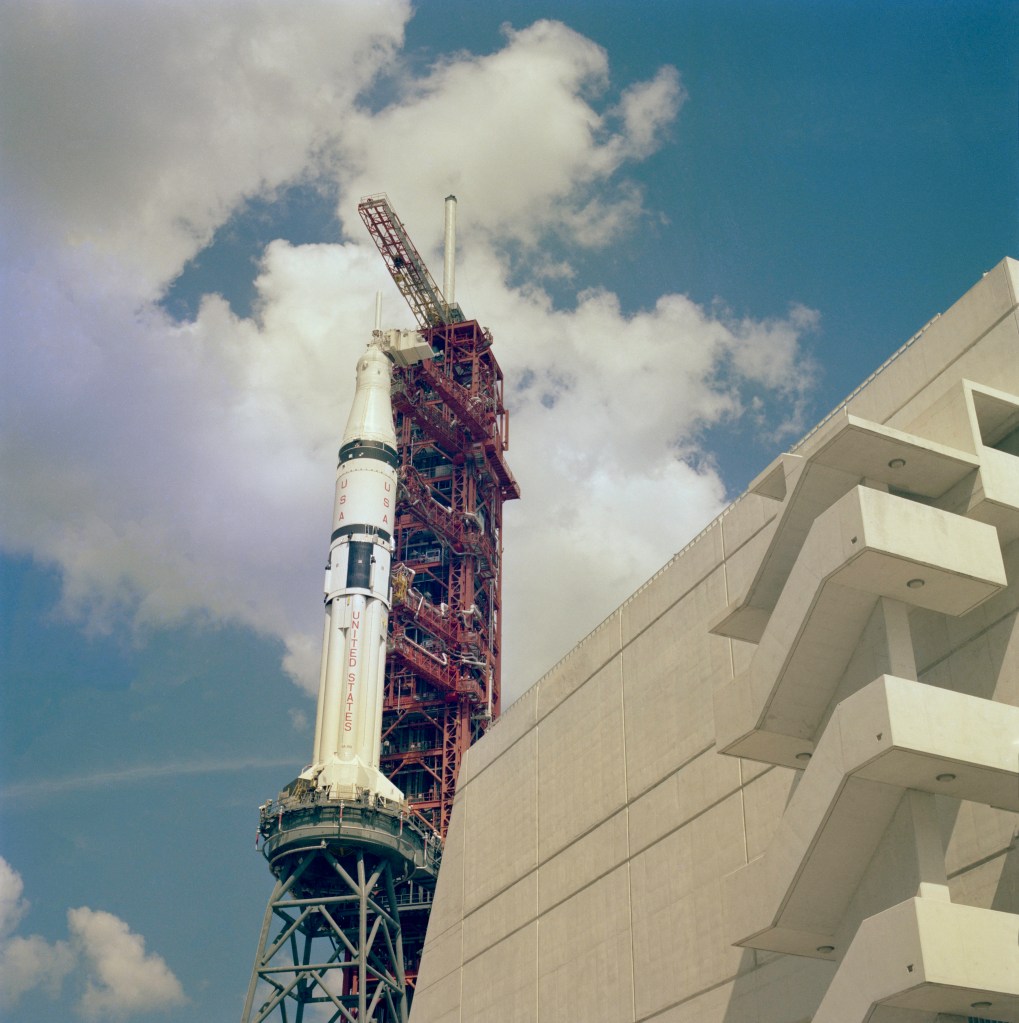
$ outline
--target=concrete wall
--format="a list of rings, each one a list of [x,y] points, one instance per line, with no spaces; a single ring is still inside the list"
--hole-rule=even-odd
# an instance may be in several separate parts
[[[521,698],[465,758],[412,1014],[413,1023],[496,1021],[794,1023],[798,1021],[1019,1020],[1019,631],[1016,627],[1019,568],[1019,337],[1019,264],[1005,260],[875,375],[842,409],[764,471],[750,490]]]

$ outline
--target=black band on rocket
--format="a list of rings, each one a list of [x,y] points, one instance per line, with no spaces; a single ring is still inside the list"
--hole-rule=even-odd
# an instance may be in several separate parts
[[[400,459],[396,450],[388,445],[378,441],[357,439],[343,445],[339,450],[339,463],[342,464],[357,458],[373,458],[381,461],[395,468],[399,467]]]
[[[352,524],[338,528],[331,534],[330,544],[340,537],[355,534],[366,535],[379,538],[387,542],[392,538],[390,533],[375,526],[367,524]]]

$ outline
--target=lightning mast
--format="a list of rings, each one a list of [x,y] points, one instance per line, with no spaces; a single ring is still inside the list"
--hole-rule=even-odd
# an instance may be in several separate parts
[[[394,371],[393,396],[397,442],[399,491],[394,537],[394,581],[383,713],[381,766],[405,794],[414,817],[443,839],[449,822],[457,775],[463,754],[499,714],[501,703],[502,508],[504,501],[519,498],[520,490],[504,459],[509,439],[503,375],[492,350],[492,334],[475,320],[467,319],[454,298],[455,196],[446,197],[443,287],[439,288],[385,194],[362,198],[358,212],[414,317],[419,333],[435,357]],[[413,985],[435,884],[424,874],[399,888],[408,984]]]

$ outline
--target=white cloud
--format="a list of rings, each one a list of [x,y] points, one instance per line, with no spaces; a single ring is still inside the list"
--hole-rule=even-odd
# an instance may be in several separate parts
[[[50,943],[37,934],[26,937],[14,936],[0,944],[0,1006],[10,1007],[17,1004],[24,995],[35,988],[41,988],[50,996],[58,996],[64,980],[74,967],[75,957],[68,943],[61,941]]]
[[[140,628],[195,619],[232,620],[289,641],[291,660],[304,676],[316,654],[306,635],[316,630],[324,546],[331,507],[337,424],[344,422],[353,380],[353,356],[369,334],[377,269],[365,248],[309,246],[297,249],[278,242],[266,253],[261,323],[237,319],[217,297],[206,300],[195,323],[177,326],[151,307],[138,315],[131,297],[110,280],[101,290],[67,293],[55,282],[33,277],[18,299],[27,329],[16,341],[8,363],[18,387],[10,389],[0,409],[0,447],[6,479],[14,481],[4,524],[4,545],[62,566],[65,610],[94,627],[106,630],[127,619]],[[60,282],[89,279],[73,252],[60,269]]]
[[[541,21],[518,31],[505,27],[506,46],[484,57],[461,53],[443,60],[425,78],[409,82],[400,101],[372,116],[362,113],[346,125],[339,142],[345,158],[339,179],[343,201],[340,211],[352,234],[361,230],[352,213],[357,197],[384,189],[399,198],[400,214],[422,252],[437,240],[432,213],[437,198],[453,191],[471,212],[464,237],[485,235],[487,245],[519,241],[531,248],[557,231],[571,244],[602,246],[631,226],[642,212],[642,200],[635,184],[617,175],[628,161],[644,158],[657,148],[686,96],[675,68],[661,68],[652,80],[630,86],[615,106],[611,102],[608,55],[602,48],[559,22]]]
[[[68,911],[68,924],[75,946],[87,964],[88,974],[85,991],[79,1003],[80,1011],[88,1020],[166,1008],[184,1003],[186,999],[180,983],[160,956],[146,951],[144,939],[131,931],[124,921],[107,912],[82,907]]]
[[[454,190],[462,199],[463,257],[457,277],[469,286],[470,308],[496,329],[511,411],[511,465],[523,485],[524,501],[507,507],[506,690],[514,696],[664,561],[723,502],[723,486],[696,444],[699,429],[745,413],[762,391],[795,409],[809,383],[799,345],[815,314],[797,307],[777,321],[736,320],[678,294],[664,294],[650,310],[629,315],[604,288],[583,292],[572,309],[555,308],[540,282],[573,278],[569,247],[606,245],[644,216],[642,191],[625,173],[659,146],[686,98],[677,72],[669,67],[614,94],[606,51],[561,24],[545,22],[507,33],[504,46],[486,57],[456,53],[419,79],[404,77],[401,99],[374,114],[357,99],[381,66],[394,63],[409,7],[391,0],[376,4],[135,5],[16,4],[0,52],[3,104],[14,145],[5,147],[4,195],[24,232],[4,263],[3,303],[11,315],[0,441],[7,493],[3,546],[61,567],[66,610],[95,627],[158,626],[189,620],[235,621],[286,641],[285,667],[311,692],[317,686],[321,569],[325,552],[336,444],[352,389],[354,357],[367,337],[382,266],[352,211],[358,195],[387,187],[422,252],[432,251],[441,222],[440,197]],[[243,197],[320,173],[338,182],[351,243],[296,247],[277,240],[262,255],[255,317],[239,319],[219,297],[207,295],[193,323],[173,324],[151,300]],[[387,322],[406,323],[403,303],[387,283]],[[540,246],[553,236],[570,244],[550,257]],[[513,264],[515,288],[508,285],[512,249],[534,254]]]
[[[378,0],[370,4],[299,0],[285,4],[264,0],[244,4],[79,2],[75,1],[6,4],[0,56],[0,117],[4,122],[3,173],[8,188],[16,190],[20,214],[101,251],[131,254],[151,286],[164,282],[201,246],[243,196],[260,192],[314,170],[333,129],[351,114],[359,92],[390,62],[411,11],[408,0]]]
[[[566,652],[725,506],[726,494],[721,479],[695,443],[698,430],[742,414],[747,390],[766,388],[794,417],[813,377],[798,345],[804,333],[816,325],[816,316],[796,306],[783,319],[735,321],[677,294],[662,295],[652,310],[625,315],[615,294],[596,289],[581,296],[574,311],[556,310],[540,288],[507,289],[497,258],[472,259],[468,268],[480,306],[492,312],[491,322],[511,325],[510,335],[497,349],[508,380],[507,403],[512,409],[508,458],[523,491],[523,500],[507,505],[505,577],[507,620],[521,630],[505,645],[504,678],[512,697]]]
[[[26,993],[40,986],[51,996],[59,995],[64,979],[75,970],[82,971],[85,989],[77,1007],[89,1020],[167,1008],[187,1001],[180,983],[160,955],[145,951],[145,940],[114,914],[85,907],[69,910],[67,915],[71,941],[49,942],[39,935],[19,936],[12,933],[29,907],[22,897],[24,883],[19,873],[0,857],[0,1006],[14,1007]]]
[[[680,103],[687,97],[675,68],[666,66],[660,69],[652,80],[637,83],[626,90],[620,100],[618,111],[622,117],[626,132],[627,155],[637,159],[646,157],[658,148],[661,134],[671,123]]]
[[[17,1004],[23,995],[39,986],[51,995],[58,994],[65,976],[74,968],[75,956],[67,942],[48,942],[40,935],[20,936],[13,933],[29,908],[28,902],[23,899],[23,882],[19,873],[0,856],[0,1007],[9,1008]]]
[[[13,933],[30,906],[23,898],[23,882],[21,876],[0,856],[0,940]]]

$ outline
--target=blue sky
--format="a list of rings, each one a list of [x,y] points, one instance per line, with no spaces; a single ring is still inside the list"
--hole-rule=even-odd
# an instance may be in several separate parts
[[[525,496],[506,509],[503,688],[517,697],[740,492],[759,471],[1004,255],[1017,255],[1018,8],[1015,3],[651,2],[272,2],[253,4],[8,2],[0,14],[0,172],[5,330],[2,406],[0,814],[0,972],[11,1018],[177,1020],[238,1017],[271,878],[253,844],[257,808],[308,760],[335,449],[352,391],[354,361],[371,329],[375,290],[383,290],[386,325],[411,323],[355,213],[360,195],[385,190],[436,272],[445,194],[460,197],[459,303],[494,331],[511,411],[510,461]]]

